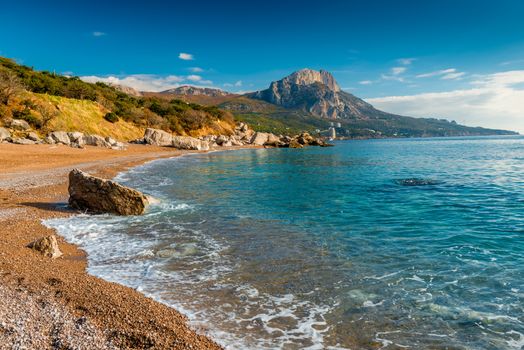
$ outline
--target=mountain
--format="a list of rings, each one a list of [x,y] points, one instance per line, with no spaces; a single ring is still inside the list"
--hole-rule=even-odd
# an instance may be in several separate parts
[[[317,71],[309,69],[302,69],[278,81],[272,82],[268,89],[249,94],[248,97],[259,99],[288,108],[297,108],[309,112],[318,117],[334,119],[365,119],[387,117],[388,113],[377,110],[373,106],[359,98],[351,94],[341,90],[333,76],[328,72],[323,70]]]
[[[300,115],[302,124],[309,119],[318,130],[320,125],[325,125],[332,122],[341,123],[337,134],[348,137],[416,137],[439,136],[507,135],[516,133],[510,131],[489,129],[477,127],[467,127],[444,119],[430,118],[416,118],[397,115],[378,110],[363,100],[351,94],[341,90],[333,76],[328,72],[323,70],[317,71],[309,69],[302,69],[280,80],[272,82],[268,89],[246,94],[244,102],[232,101],[221,103],[221,107],[230,110],[236,115],[253,123],[257,114],[268,123],[267,119],[272,117],[272,113],[263,113],[258,105],[256,110],[250,107],[255,104],[247,102],[253,100],[265,101],[269,104],[285,109],[294,123]],[[276,117],[283,123],[283,116],[280,112]]]
[[[231,93],[219,89],[213,88],[197,87],[195,86],[185,85],[160,92],[160,94],[167,95],[174,95],[197,96],[201,96],[218,97],[232,95]]]

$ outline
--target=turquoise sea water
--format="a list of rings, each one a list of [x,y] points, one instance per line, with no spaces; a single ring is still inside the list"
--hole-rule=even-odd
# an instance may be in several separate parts
[[[415,139],[340,141],[332,148],[242,150],[196,155],[153,162],[119,175],[116,179],[158,198],[144,217],[84,216],[46,221],[69,240],[82,246],[89,254],[89,272],[109,280],[129,285],[188,314],[194,326],[230,349],[284,348],[417,349],[524,349],[524,138],[519,137]]]

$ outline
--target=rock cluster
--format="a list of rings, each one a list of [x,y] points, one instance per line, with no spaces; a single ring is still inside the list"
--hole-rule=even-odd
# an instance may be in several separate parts
[[[14,119],[8,123],[10,129],[0,127],[0,142],[7,142],[24,145],[43,144],[61,144],[77,148],[82,148],[87,145],[90,146],[95,146],[108,148],[116,150],[120,150],[125,149],[125,144],[109,137],[104,137],[97,135],[89,135],[79,132],[54,131],[49,133],[43,140],[33,131],[31,129],[28,123],[23,120]]]
[[[77,169],[73,169],[69,175],[69,202],[70,206],[76,209],[93,213],[111,213],[119,215],[138,215],[143,214],[148,203],[146,196],[136,190],[121,185],[113,181],[103,179],[91,176]]]
[[[303,133],[294,137],[278,135],[262,132],[256,132],[248,127],[246,123],[240,123],[236,126],[233,135],[209,135],[198,138],[186,136],[174,136],[165,131],[151,128],[146,129],[143,139],[134,140],[133,143],[137,143],[173,147],[178,149],[195,150],[207,150],[222,147],[244,146],[248,145],[270,147],[279,147],[300,148],[304,146],[332,146],[326,143],[322,139],[311,136],[309,133]]]

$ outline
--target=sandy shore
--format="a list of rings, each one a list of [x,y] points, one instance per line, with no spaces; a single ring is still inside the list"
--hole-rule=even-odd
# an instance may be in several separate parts
[[[137,349],[221,349],[218,345],[206,337],[196,333],[186,325],[186,318],[175,310],[146,297],[133,289],[99,279],[86,273],[86,256],[84,252],[58,237],[60,248],[65,256],[54,260],[45,257],[25,247],[29,242],[54,232],[41,224],[41,219],[71,215],[72,211],[56,203],[67,203],[67,174],[73,168],[78,168],[98,176],[110,178],[120,171],[153,159],[181,155],[188,152],[150,146],[132,145],[125,152],[92,147],[84,149],[75,149],[65,146],[0,144],[0,349],[95,349],[114,348]]]

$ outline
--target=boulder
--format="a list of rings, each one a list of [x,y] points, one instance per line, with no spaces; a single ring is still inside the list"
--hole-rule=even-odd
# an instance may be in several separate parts
[[[30,125],[25,120],[17,119],[13,119],[9,124],[9,125],[12,129],[23,130],[28,130],[30,129]]]
[[[40,141],[40,139],[38,135],[34,132],[29,132],[26,138],[33,141],[38,142]]]
[[[0,128],[0,141],[6,140],[7,139],[11,137],[11,134],[8,129],[1,127]]]
[[[53,141],[53,143],[58,144],[70,145],[70,139],[68,133],[63,131],[53,131],[47,136],[50,137]]]
[[[192,137],[186,136],[173,136],[172,139],[172,146],[178,149],[195,150],[209,150],[210,146],[209,147],[209,142],[200,140]]]
[[[169,133],[162,130],[150,128],[147,128],[145,131],[144,138],[144,142],[147,144],[161,146],[171,146],[173,143],[173,136]]]
[[[85,135],[83,139],[85,143],[85,145],[93,146],[110,148],[111,146],[102,136],[96,135]]]
[[[229,139],[228,137],[223,135],[219,135],[216,139],[215,141],[218,145],[222,145],[230,140]]]
[[[289,141],[288,147],[291,148],[303,148],[304,146],[295,139],[291,139],[293,140]]]
[[[148,203],[146,196],[136,190],[121,185],[113,181],[103,179],[91,176],[77,169],[73,169],[69,175],[69,202],[70,206],[76,209],[93,213],[109,213],[121,215],[138,215],[143,214]]]
[[[58,246],[57,239],[53,234],[49,236],[43,237],[28,244],[27,247],[39,252],[45,256],[52,258],[57,258],[63,255]]]
[[[12,143],[16,144],[25,145],[32,145],[36,143],[35,141],[25,138],[14,138],[16,139],[12,139]]]
[[[83,148],[85,145],[85,137],[83,133],[79,132],[68,132],[68,136],[70,140],[70,143],[71,147],[79,148]]]
[[[269,133],[267,139],[265,143],[265,145],[269,145],[273,146],[281,144],[280,143],[280,138],[277,136],[271,133]]]
[[[262,146],[263,145],[267,142],[269,134],[267,133],[260,132],[256,132],[253,136],[250,141],[251,144],[256,145]]]

